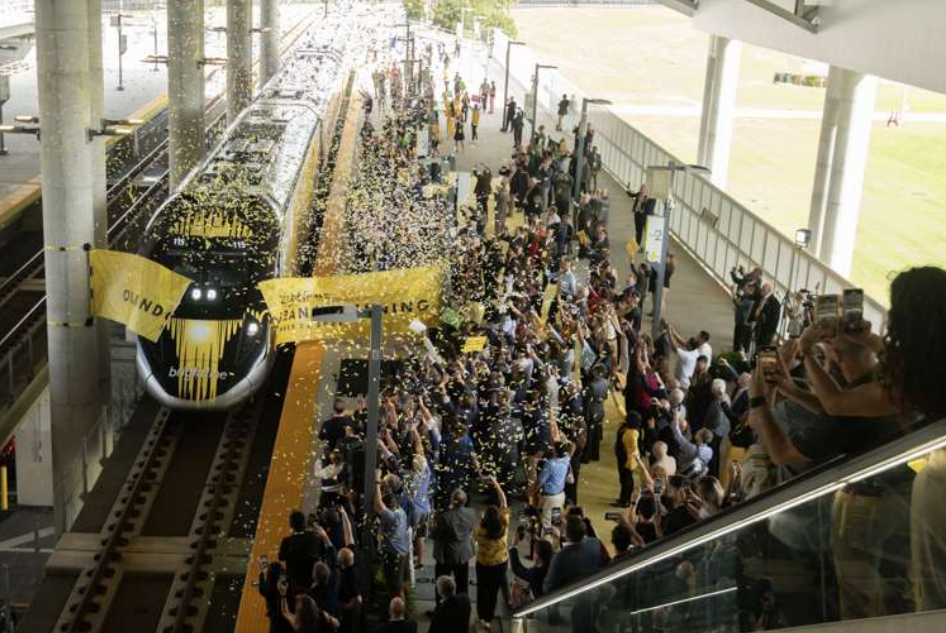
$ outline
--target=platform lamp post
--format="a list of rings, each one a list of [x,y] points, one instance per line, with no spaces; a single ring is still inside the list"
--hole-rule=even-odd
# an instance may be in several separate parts
[[[3,117],[3,107],[10,97],[10,82],[9,75],[3,74],[0,77],[0,128],[2,128],[4,124]],[[9,153],[5,146],[5,134],[0,130],[0,156],[5,156]]]
[[[651,166],[647,168],[648,189],[655,198],[664,198],[663,214],[648,216],[644,242],[645,260],[652,266],[656,266],[657,276],[654,291],[654,299],[652,327],[652,336],[655,341],[659,338],[669,236],[674,205],[673,192],[676,173],[711,175],[711,171],[704,166],[682,164],[671,160],[667,166]]]
[[[505,58],[505,72],[502,107],[503,119],[503,127],[505,132],[506,122],[505,118],[506,106],[508,102],[508,92],[510,72],[510,64],[511,50],[512,46],[524,46],[526,42],[515,40],[508,40]]]
[[[579,127],[579,134],[578,143],[576,149],[576,169],[575,180],[573,188],[573,198],[576,203],[579,199],[581,182],[580,174],[581,168],[581,159],[585,152],[585,142],[587,126],[588,107],[590,104],[599,105],[612,105],[611,101],[605,99],[593,98],[583,98],[582,103]]]
[[[368,364],[367,425],[365,436],[365,462],[361,504],[364,517],[362,528],[361,539],[365,569],[373,569],[374,552],[372,523],[369,519],[373,513],[375,490],[375,474],[378,458],[377,446],[380,405],[380,385],[382,342],[382,305],[374,304],[366,310],[358,310],[356,306],[348,305],[330,306],[314,309],[311,313],[313,321],[329,323],[352,323],[361,319],[370,319],[370,347]],[[371,577],[365,579],[365,591],[370,589]]]
[[[534,137],[537,126],[538,113],[537,109],[538,105],[538,100],[537,98],[539,82],[539,72],[544,69],[557,69],[557,66],[536,63],[535,70],[533,78],[531,131],[530,132],[530,141]]]
[[[111,26],[116,27],[118,34],[118,82],[117,91],[124,91],[123,78],[123,57],[127,50],[127,37],[123,33],[123,22],[125,18],[131,18],[133,16],[122,13],[124,3],[120,3],[118,14],[111,17]]]

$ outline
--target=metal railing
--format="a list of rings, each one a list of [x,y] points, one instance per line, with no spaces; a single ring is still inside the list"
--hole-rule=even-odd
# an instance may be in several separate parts
[[[714,277],[727,287],[731,284],[729,272],[734,266],[760,267],[779,293],[805,288],[824,294],[834,294],[855,286],[823,262],[795,245],[794,241],[722,190],[700,175],[678,173],[674,183],[674,212],[670,222],[673,237],[697,258]],[[623,186],[636,190],[644,180],[648,166],[666,165],[670,162],[685,163],[606,107],[598,107],[589,112],[589,120],[595,131],[595,143],[601,152],[603,167]],[[541,73],[537,100],[539,113],[552,117],[563,94],[568,95],[575,109],[579,108],[584,93],[555,70]],[[514,94],[520,95],[531,90],[532,76],[538,57],[527,46],[516,46],[510,64],[510,87]],[[887,316],[885,307],[876,299],[865,296],[864,314],[878,332],[884,329]],[[508,39],[500,30],[494,30],[494,59],[501,66]],[[572,111],[566,119],[569,131],[578,124],[578,112]]]

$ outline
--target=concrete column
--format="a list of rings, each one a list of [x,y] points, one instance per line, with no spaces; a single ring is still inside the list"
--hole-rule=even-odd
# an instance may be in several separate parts
[[[259,85],[262,86],[278,72],[280,64],[279,45],[280,36],[279,13],[279,0],[259,0],[260,14],[260,27],[265,31],[261,34],[260,61],[260,74]]]
[[[35,0],[39,107],[41,126],[41,160],[46,277],[54,503],[54,514],[57,530],[64,529],[74,513],[74,502],[66,508],[65,500],[71,500],[82,478],[76,476],[83,440],[93,428],[98,414],[99,386],[96,330],[90,314],[88,261],[85,247],[95,242],[95,219],[93,186],[95,175],[88,132],[91,115],[90,42],[90,20],[100,20],[100,15],[90,16],[90,5],[87,1]]]
[[[720,188],[725,188],[728,181],[728,172],[732,141],[732,133],[740,67],[742,43],[719,36],[710,36],[705,78],[703,102],[700,126],[698,155],[697,162],[711,170],[711,181]]]
[[[204,55],[204,0],[168,0],[167,8],[168,22],[168,70],[170,185],[173,190],[177,188],[189,172],[199,163],[204,151],[205,124],[204,120],[205,96],[204,68],[202,62]]]
[[[252,20],[252,0],[227,0],[227,93],[228,119],[231,123],[251,103],[252,95],[252,46],[250,29]]]
[[[89,45],[91,110],[89,129],[100,129],[105,115],[105,102],[103,65],[102,0],[87,0],[89,9]],[[107,174],[106,141],[105,136],[96,136],[91,145],[94,178],[93,189],[93,203],[95,223],[94,247],[100,249],[108,249]],[[104,319],[96,322],[99,350],[100,403],[107,404],[111,397],[110,372],[111,359],[110,354],[110,324]]]
[[[869,155],[870,134],[876,97],[876,78],[842,68],[830,67],[808,227],[812,230],[811,251],[834,270],[844,276],[850,276],[866,166]]]

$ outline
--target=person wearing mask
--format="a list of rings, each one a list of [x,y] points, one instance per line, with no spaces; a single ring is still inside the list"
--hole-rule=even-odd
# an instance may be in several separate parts
[[[416,622],[406,618],[406,606],[402,597],[395,597],[390,600],[388,610],[388,621],[376,629],[376,633],[417,633],[418,627]]]
[[[466,633],[469,629],[472,608],[468,593],[458,593],[454,579],[449,576],[439,576],[436,581],[436,594],[438,598],[438,605],[433,613],[428,633]]]
[[[458,593],[468,593],[469,562],[473,557],[473,532],[477,522],[476,511],[467,506],[467,495],[463,490],[457,489],[451,495],[449,509],[437,514],[433,524],[432,535],[434,542],[435,577],[452,575],[455,580],[455,588]],[[439,594],[435,594],[435,598],[439,600]]]
[[[335,550],[329,537],[325,530],[318,526],[312,531],[306,529],[306,515],[300,511],[293,511],[290,515],[289,519],[291,534],[283,539],[280,545],[278,559],[286,564],[286,574],[295,587],[304,588],[309,587],[313,581],[312,573],[315,563],[321,561],[327,562],[331,568],[335,566]]]
[[[478,548],[476,554],[477,594],[477,612],[478,622],[482,628],[489,629],[494,616],[499,592],[505,586],[508,563],[508,551],[507,536],[510,512],[504,491],[494,477],[490,477],[486,480],[498,498],[498,504],[487,506],[474,532],[474,537]]]

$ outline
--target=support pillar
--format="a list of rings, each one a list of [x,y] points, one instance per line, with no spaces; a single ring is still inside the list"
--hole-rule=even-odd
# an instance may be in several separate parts
[[[102,0],[87,0],[89,9],[89,50],[91,98],[90,129],[102,129],[105,116],[105,104],[103,62],[102,19]],[[91,147],[94,179],[92,192],[95,223],[93,246],[98,249],[108,249],[107,173],[106,136],[96,136],[92,142]],[[99,351],[98,360],[100,404],[104,405],[111,401],[110,369],[111,365],[110,340],[110,324],[104,320],[100,320],[96,322]]]
[[[263,31],[261,35],[260,58],[260,74],[259,85],[263,86],[278,72],[280,63],[279,48],[280,33],[279,20],[279,0],[259,0],[260,12],[260,26]]]
[[[866,165],[869,155],[870,134],[876,97],[876,78],[858,72],[832,66],[829,73],[809,220],[809,227],[812,232],[810,251],[840,274],[848,277],[851,272]]]
[[[204,60],[204,0],[168,0],[167,8],[168,22],[168,71],[170,186],[172,191],[178,188],[186,176],[199,162],[203,154],[205,130],[204,114],[205,104]]]
[[[252,0],[227,0],[227,93],[228,121],[233,122],[242,111],[251,104],[252,97],[252,44],[251,40]]]
[[[59,0],[36,0],[37,71],[41,130],[41,157],[49,358],[49,374],[55,526],[58,532],[66,528],[75,514],[77,489],[81,489],[81,456],[83,440],[94,427],[98,411],[99,390],[97,336],[90,310],[88,254],[85,248],[95,242],[95,226],[93,186],[95,175],[89,129],[91,115],[90,20],[101,20],[101,15],[90,15],[90,2],[63,2]]]
[[[731,150],[733,124],[739,77],[742,43],[715,35],[710,36],[706,70],[697,162],[711,170],[711,182],[721,188],[725,188],[728,181],[728,172]]]

